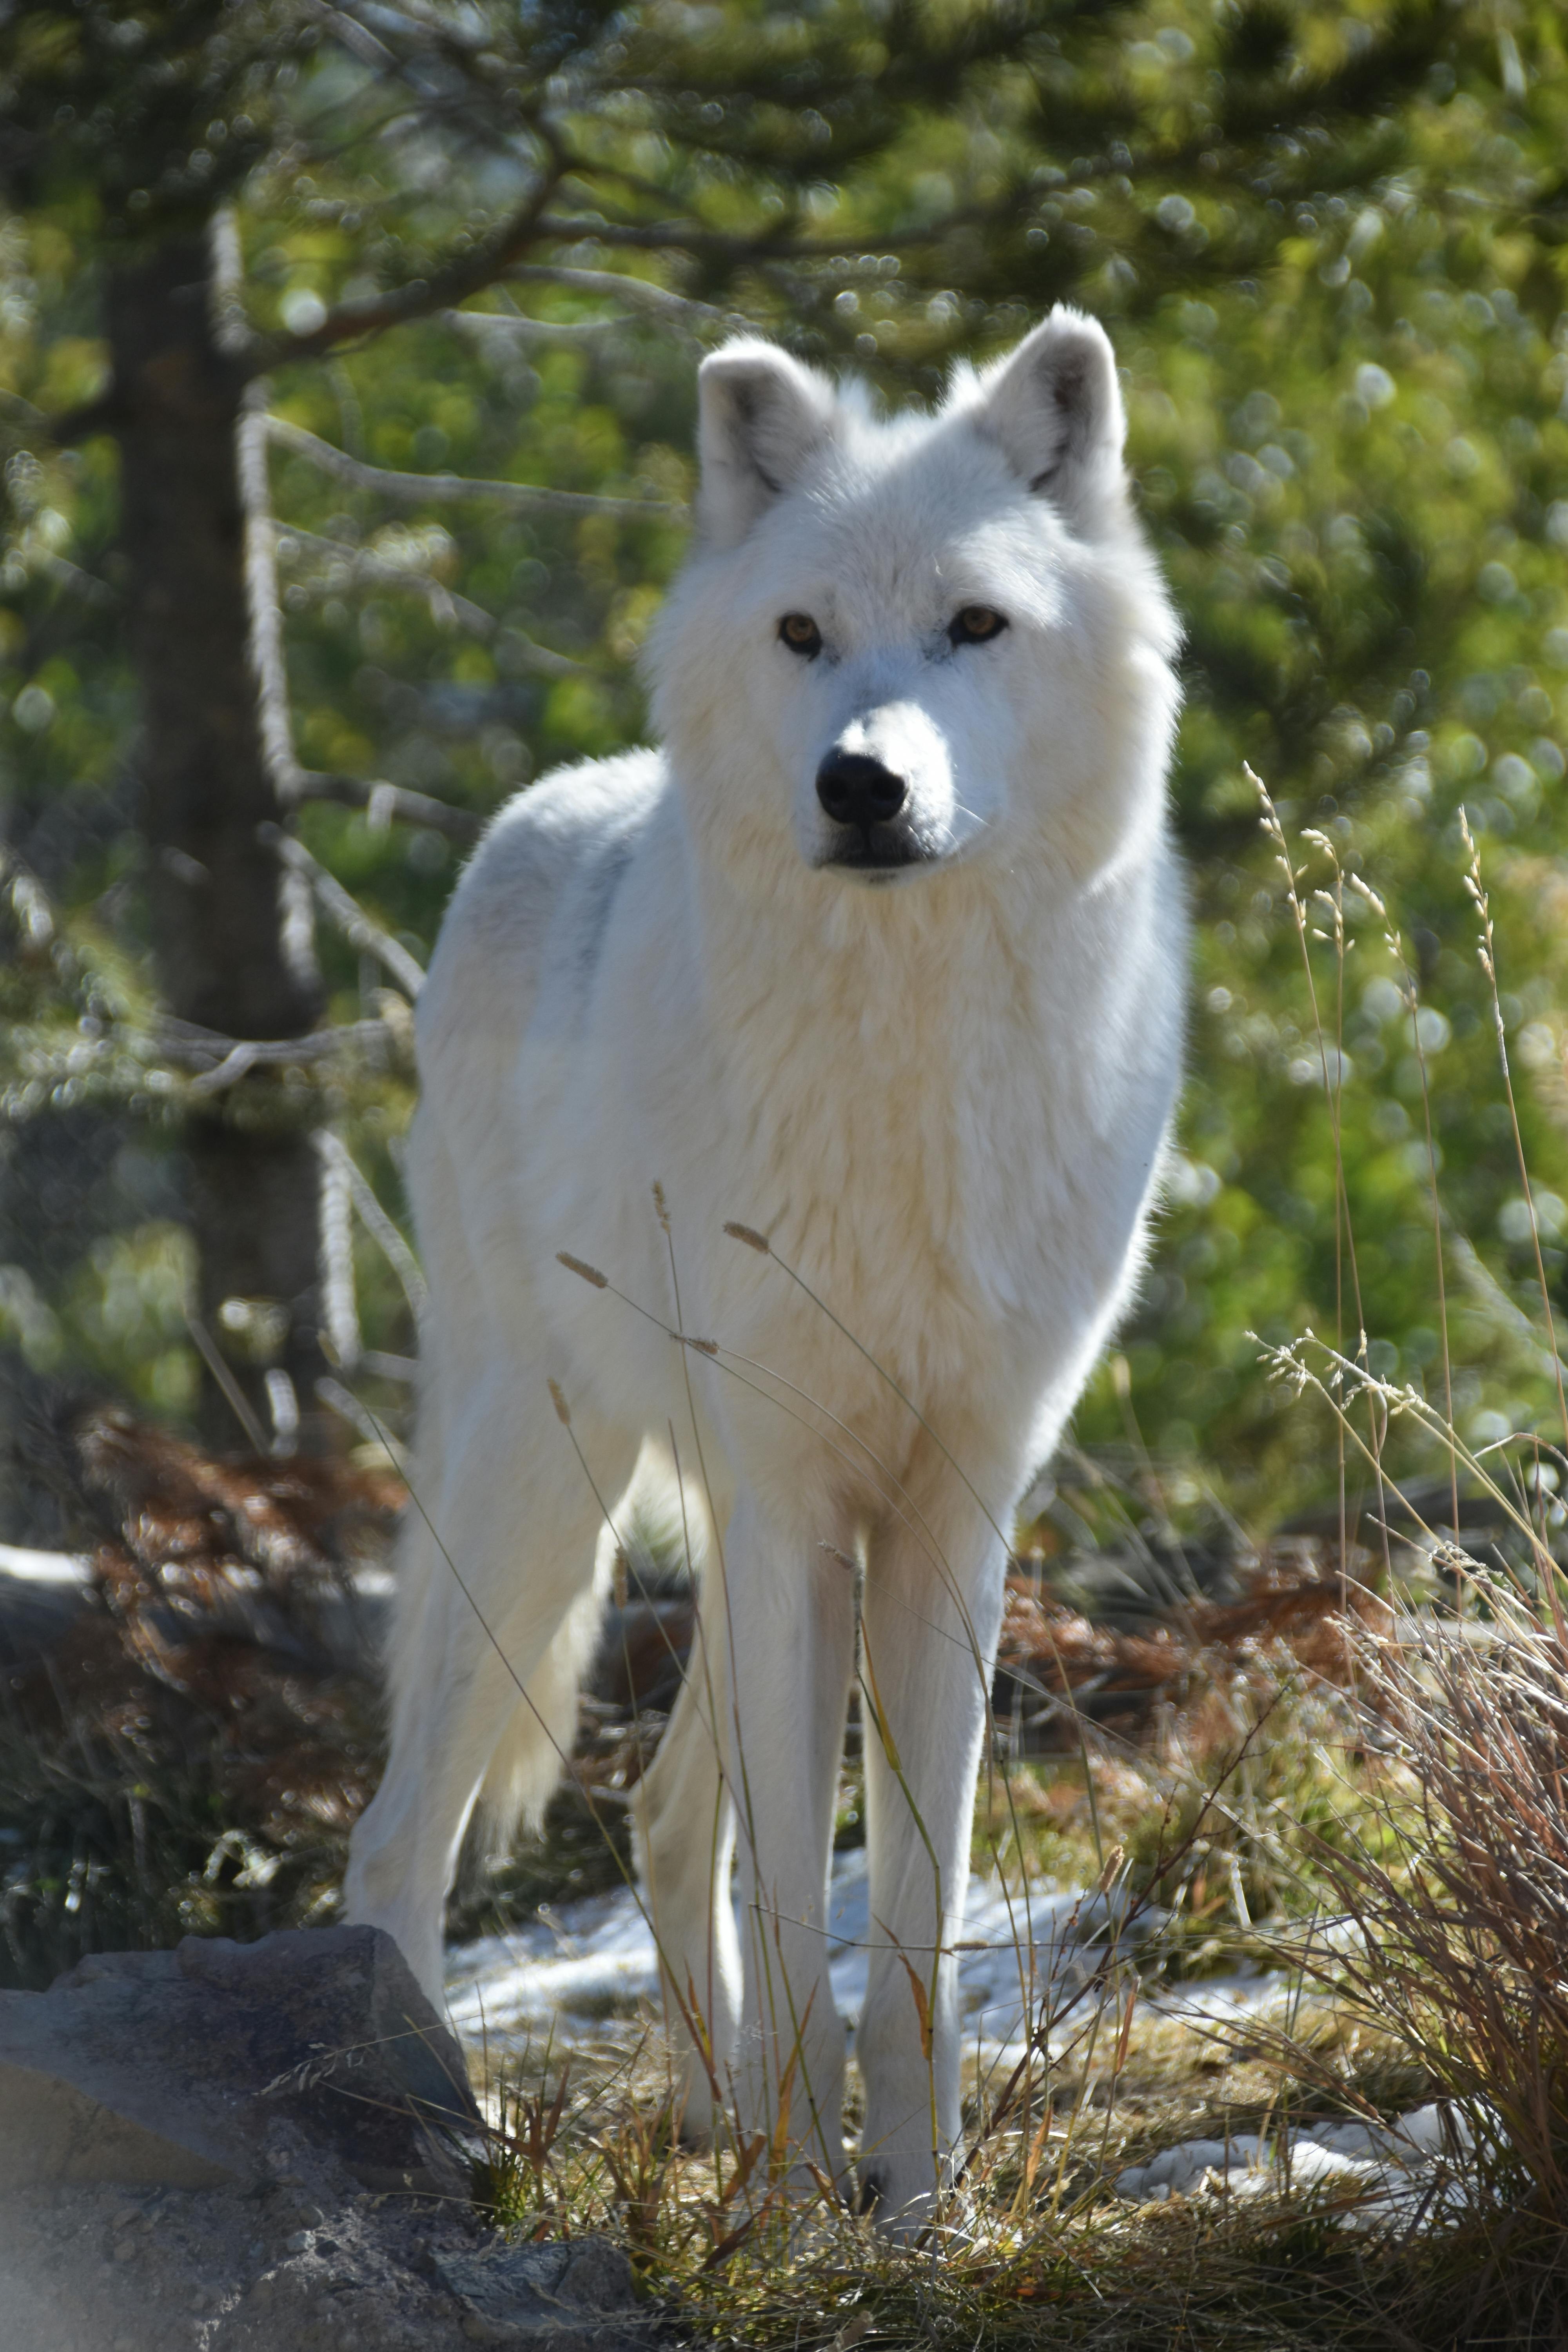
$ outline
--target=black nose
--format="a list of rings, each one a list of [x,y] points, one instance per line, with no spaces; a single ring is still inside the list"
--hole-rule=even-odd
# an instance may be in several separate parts
[[[832,753],[821,764],[816,778],[817,797],[827,816],[837,824],[865,827],[894,818],[907,798],[907,782],[868,755],[839,751]]]

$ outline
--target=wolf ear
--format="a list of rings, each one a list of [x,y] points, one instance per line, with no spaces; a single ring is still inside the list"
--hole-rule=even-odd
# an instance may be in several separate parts
[[[832,436],[837,422],[837,397],[832,386],[822,377],[766,341],[746,338],[731,343],[707,358],[699,371],[700,524],[710,541],[724,548],[737,544],[769,503],[787,489],[813,451]]]
[[[1010,355],[983,375],[976,421],[980,430],[999,444],[1011,465],[1034,492],[1048,498],[1075,523],[1090,524],[1106,499],[1121,486],[1126,425],[1112,346],[1099,321],[1060,304]]]

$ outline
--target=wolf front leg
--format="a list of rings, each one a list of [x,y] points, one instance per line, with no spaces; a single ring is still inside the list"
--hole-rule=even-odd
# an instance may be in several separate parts
[[[722,1614],[710,1616],[706,1638],[728,1648],[730,1780],[736,1811],[743,1997],[734,2084],[738,2118],[742,2133],[765,2132],[794,2172],[814,2164],[837,2181],[845,2174],[841,2121],[846,2043],[827,1970],[827,1874],[854,1637],[853,1578],[805,1525],[765,1516],[753,1500],[742,1495],[725,1538]]]
[[[695,1633],[683,1685],[658,1753],[635,1790],[637,1858],[659,1958],[667,2027],[687,2055],[679,2088],[683,2137],[705,2143],[713,2129],[715,2103],[725,2100],[733,2056],[742,1971],[731,1893],[736,1822],[724,1762],[729,1738],[728,1651],[721,1574],[711,1558],[703,1573]]]
[[[887,1528],[872,1546],[863,1597],[861,1667],[872,1948],[858,2050],[868,2098],[858,2170],[860,2197],[886,2230],[900,2233],[920,2226],[952,2172],[960,2130],[960,2048],[954,1940],[960,1932],[967,1885],[973,1794],[1002,1610],[1005,1553],[970,1496],[944,1491],[923,1504],[921,1522]]]

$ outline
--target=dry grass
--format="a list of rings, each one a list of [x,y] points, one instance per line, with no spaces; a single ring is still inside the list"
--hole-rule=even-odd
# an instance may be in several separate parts
[[[1525,2284],[1537,2304],[1548,2260],[1540,2243],[1517,2245],[1528,2266],[1510,2274],[1493,2258],[1508,2245],[1493,2206],[1416,2238],[1390,2228],[1358,2229],[1342,2192],[1192,2197],[1135,2210],[1115,2200],[1108,2182],[1121,2166],[1183,2137],[1240,2131],[1279,2117],[1282,2097],[1294,2095],[1294,2116],[1395,2105],[1426,2088],[1393,2047],[1350,2032],[1327,2010],[1300,2021],[1310,2080],[1282,2072],[1276,2053],[1227,2060],[1202,2038],[1157,2025],[1135,2040],[1118,2105],[1097,2096],[1092,2067],[1064,2063],[1054,2085],[1058,2101],[986,2141],[963,2188],[918,2246],[893,2246],[835,2201],[785,2198],[762,2151],[749,2163],[730,2148],[717,2161],[683,2151],[659,2090],[658,2053],[594,2082],[556,2074],[511,2089],[483,2188],[498,2223],[525,2236],[604,2230],[630,2245],[646,2288],[703,2340],[765,2348],[886,2346],[1126,2346],[1449,2347],[1457,2341],[1534,2342],[1513,2289]],[[1321,2078],[1338,2060],[1338,2095],[1326,2094]],[[1470,2328],[1456,2334],[1462,2291]]]
[[[1359,1843],[1319,1853],[1322,1883],[1359,1936],[1331,1971],[1337,1997],[1415,2053],[1443,2092],[1463,2110],[1486,2162],[1531,2213],[1568,2234],[1568,1635],[1554,1591],[1539,1599],[1480,1576],[1470,1581],[1471,1616],[1450,1623],[1413,1619],[1363,1644],[1364,1675],[1395,1732],[1418,1801],[1384,1814],[1382,1852]]]
[[[1186,1709],[1154,1710],[1141,1747],[1100,1741],[1084,1759],[1039,1759],[993,1780],[977,1822],[976,1853],[1081,1885],[1108,1843],[1130,1891],[1175,1906],[1163,1940],[1107,1954],[1088,2003],[1039,2017],[1023,2094],[972,2081],[969,2161],[960,2186],[917,2246],[889,2246],[830,2197],[787,2198],[762,2144],[698,2158],[679,2146],[659,2044],[568,2077],[544,2062],[511,2079],[486,2185],[498,2222],[521,2231],[606,2229],[631,2243],[647,2287],[708,2341],[759,2347],[1066,2345],[1099,2347],[1335,2346],[1376,2352],[1451,2352],[1455,2345],[1557,2346],[1568,2328],[1568,1995],[1562,1985],[1568,1929],[1568,1655],[1552,1601],[1468,1576],[1468,1622],[1360,1606],[1319,1630],[1343,1668],[1334,1684],[1314,1678],[1268,1634],[1242,1660],[1215,1645]],[[1445,2198],[1414,2212],[1369,2211],[1355,2189],[1203,2194],[1133,2210],[1112,2193],[1117,2171],[1184,2139],[1271,2132],[1326,2116],[1389,2120],[1436,2097],[1467,2116],[1477,2144]],[[1226,2030],[1161,2013],[1146,1998],[1162,1969],[1186,1974],[1246,1954],[1298,1968],[1292,1999]]]

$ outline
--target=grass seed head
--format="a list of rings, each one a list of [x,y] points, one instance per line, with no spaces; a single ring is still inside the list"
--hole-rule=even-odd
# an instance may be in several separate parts
[[[597,1289],[608,1288],[608,1278],[598,1269],[564,1251],[556,1253],[557,1262]]]

